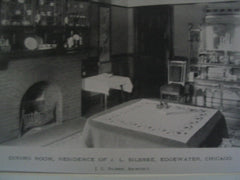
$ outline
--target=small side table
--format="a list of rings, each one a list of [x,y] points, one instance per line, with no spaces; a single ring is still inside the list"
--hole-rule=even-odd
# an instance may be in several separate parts
[[[100,93],[104,95],[104,107],[105,111],[107,109],[108,101],[109,90],[112,89],[120,90],[121,91],[121,95],[123,95],[123,91],[130,92],[128,93],[132,92],[133,86],[131,81],[130,78],[121,76],[118,76],[110,74],[104,73],[105,74],[100,74],[96,76],[93,76],[85,78],[82,81],[82,89],[86,91],[92,91],[90,92]]]

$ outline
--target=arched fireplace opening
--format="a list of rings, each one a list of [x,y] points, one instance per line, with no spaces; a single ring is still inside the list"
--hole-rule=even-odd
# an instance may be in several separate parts
[[[61,123],[62,121],[62,97],[60,89],[58,86],[45,81],[41,81],[36,83],[29,88],[24,95],[21,101],[20,112],[20,128],[19,126],[20,133],[19,131],[20,136],[21,136],[28,131],[33,128],[39,127],[47,125],[51,123]]]

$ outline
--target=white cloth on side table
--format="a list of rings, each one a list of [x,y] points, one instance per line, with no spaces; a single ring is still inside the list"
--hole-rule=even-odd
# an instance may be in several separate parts
[[[129,77],[119,76],[106,73],[105,73],[85,78],[83,78],[82,83],[82,89],[86,91],[88,91],[105,94],[105,95],[109,95],[109,90],[112,89],[123,90],[123,91],[131,93],[133,88],[132,82],[131,81]]]

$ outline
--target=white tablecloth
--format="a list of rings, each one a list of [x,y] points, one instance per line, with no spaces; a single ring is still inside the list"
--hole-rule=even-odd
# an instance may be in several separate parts
[[[84,128],[83,137],[87,146],[89,147],[120,148],[125,148],[129,147],[134,148],[141,148],[174,147],[215,147],[219,145],[223,137],[228,137],[226,125],[224,117],[218,110],[203,108],[184,105],[169,103],[169,108],[158,109],[159,101],[144,99],[141,100],[135,100],[124,103],[106,111],[100,113],[89,118]]]
[[[110,74],[104,73],[105,74],[100,74],[98,75],[85,78],[83,78],[82,83],[82,89],[86,91],[88,91],[105,94],[105,95],[109,95],[109,90],[112,89],[123,90],[123,91],[131,93],[132,91],[133,86],[131,81],[128,77],[118,76]]]

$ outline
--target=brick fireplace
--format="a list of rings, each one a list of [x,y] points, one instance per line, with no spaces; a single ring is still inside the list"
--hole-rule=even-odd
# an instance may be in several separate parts
[[[41,112],[37,109],[33,111],[26,109],[26,106],[23,108],[24,100],[32,101],[33,99],[39,109],[41,106],[41,102],[47,103],[49,109],[45,110],[51,114],[48,118],[49,121],[58,122],[80,119],[81,115],[81,62],[82,56],[73,56],[69,55],[67,56],[55,56],[18,59],[9,61],[8,68],[0,71],[0,142],[2,142],[18,137],[21,133],[22,118],[24,114],[23,111],[28,110],[30,115],[35,116],[33,115]],[[32,95],[26,95],[30,92],[31,88],[36,88],[38,84],[40,89],[39,91],[34,90]],[[46,94],[49,96],[46,98]],[[46,119],[42,121],[47,121]],[[48,122],[43,122],[44,124]],[[45,97],[43,97],[44,93]]]

